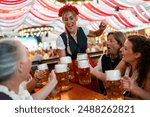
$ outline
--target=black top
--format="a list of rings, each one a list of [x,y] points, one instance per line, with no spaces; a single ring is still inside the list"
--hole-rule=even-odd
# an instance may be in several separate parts
[[[108,57],[105,53],[103,56],[102,54],[102,61],[101,59],[102,69],[102,70],[104,74],[106,70],[111,70],[115,69],[116,65],[117,66],[121,59],[120,57],[114,58],[116,59],[111,59],[109,55]],[[101,92],[105,95],[107,95],[107,93],[102,81],[100,80],[98,80]]]
[[[116,65],[117,66],[121,59],[120,57],[114,58],[116,59],[111,59],[110,56],[104,55],[102,55],[102,71],[105,72],[107,70],[111,70],[115,69]]]
[[[6,94],[2,92],[0,92],[0,100],[13,100],[11,97]]]
[[[80,53],[86,53],[87,45],[87,38],[82,28],[80,26],[77,31],[77,42],[79,43],[76,43],[76,42],[70,34],[68,34],[70,48],[72,55],[70,55],[67,51],[67,39],[66,32],[65,32],[60,35],[63,40],[64,43],[66,48],[65,49],[67,57],[68,56],[72,56],[71,57],[74,61],[77,57],[77,54]]]

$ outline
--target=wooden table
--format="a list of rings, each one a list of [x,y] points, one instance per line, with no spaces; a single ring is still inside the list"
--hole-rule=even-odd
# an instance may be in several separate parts
[[[101,94],[90,89],[84,87],[78,84],[72,83],[73,88],[67,91],[63,92],[61,92],[61,100],[105,100],[105,97]],[[39,88],[35,88],[34,91],[36,92],[41,89]]]
[[[104,100],[105,99],[103,95],[101,94],[86,88],[80,85],[72,83],[73,88],[67,91],[61,93],[61,100]]]

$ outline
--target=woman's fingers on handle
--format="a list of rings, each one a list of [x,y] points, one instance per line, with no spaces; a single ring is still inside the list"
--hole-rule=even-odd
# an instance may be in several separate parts
[[[56,83],[57,84],[58,83],[55,72],[54,71],[53,69],[50,74],[50,82]]]
[[[128,90],[129,90],[130,86],[130,78],[128,76],[124,76],[121,80],[123,87],[123,89]]]

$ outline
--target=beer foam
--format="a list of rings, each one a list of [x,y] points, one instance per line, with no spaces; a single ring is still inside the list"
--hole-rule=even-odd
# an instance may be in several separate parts
[[[38,70],[44,70],[48,69],[48,68],[47,64],[41,64],[37,66]]]
[[[78,68],[89,68],[89,61],[87,60],[82,60],[78,61]]]
[[[70,56],[64,56],[66,57],[61,57],[60,60],[61,63],[72,63],[72,60]]]
[[[55,72],[57,73],[61,73],[69,71],[68,70],[67,64],[56,64],[55,67]]]
[[[106,76],[106,80],[110,81],[114,81],[122,79],[121,78],[121,74],[119,70],[109,70],[105,71]]]
[[[80,53],[78,54],[77,55],[77,61],[82,60],[87,60],[87,54],[85,53]]]

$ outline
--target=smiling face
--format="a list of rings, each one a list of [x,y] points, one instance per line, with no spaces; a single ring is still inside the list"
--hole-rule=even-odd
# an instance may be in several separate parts
[[[64,12],[62,16],[63,21],[65,25],[65,27],[70,33],[71,34],[75,34],[77,30],[77,28],[76,23],[78,19],[76,14],[74,13],[76,12],[70,11],[66,11],[68,12]]]
[[[133,49],[132,51],[133,44],[127,39],[124,44],[125,45],[121,48],[122,56],[123,54],[122,60],[123,60],[128,63],[131,64],[137,62],[135,61],[139,61],[137,60],[141,57],[140,56],[139,52],[133,52]]]
[[[114,37],[113,34],[110,34],[107,38],[107,50],[108,54],[115,56],[117,56],[118,52],[119,51],[121,46],[120,46]]]

